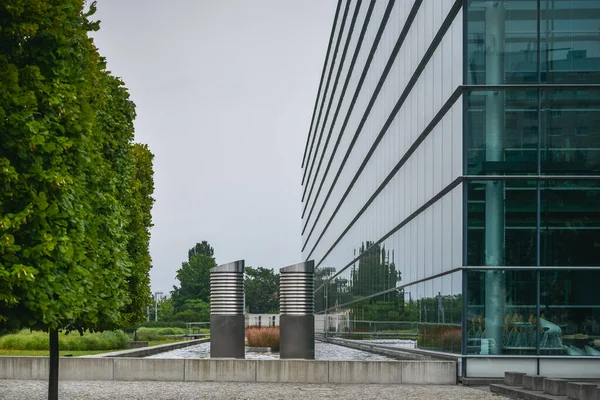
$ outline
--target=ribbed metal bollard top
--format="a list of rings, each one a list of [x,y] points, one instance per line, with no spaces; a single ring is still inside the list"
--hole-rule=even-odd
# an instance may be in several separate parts
[[[314,311],[314,261],[309,261],[285,267],[280,269],[280,311],[281,315],[313,315]]]
[[[241,315],[244,311],[244,268],[245,264],[244,259],[215,267],[210,270],[210,299],[211,315]]]

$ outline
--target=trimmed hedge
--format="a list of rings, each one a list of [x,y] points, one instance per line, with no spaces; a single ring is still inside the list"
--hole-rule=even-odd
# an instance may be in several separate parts
[[[181,321],[147,321],[137,325],[138,329],[143,327],[154,328],[180,328],[185,329],[186,327],[186,323]]]
[[[151,341],[162,340],[167,335],[182,335],[186,333],[185,329],[181,328],[172,327],[156,328],[142,327],[137,330],[136,336],[138,341]]]
[[[122,349],[130,339],[124,332],[119,330],[91,333],[87,332],[80,336],[76,331],[69,334],[63,333],[59,334],[59,350],[109,350]],[[10,334],[0,337],[0,349],[15,350],[49,350],[49,340],[48,333],[39,331],[30,331],[25,329],[14,334]]]

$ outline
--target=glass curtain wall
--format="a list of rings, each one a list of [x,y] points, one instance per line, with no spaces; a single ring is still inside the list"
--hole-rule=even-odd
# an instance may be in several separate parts
[[[454,0],[401,1],[376,1],[373,14],[368,20],[364,37],[347,92],[340,101],[339,119],[321,123],[333,132],[328,146],[322,148],[323,159],[318,161],[314,174],[307,173],[307,183],[316,179],[315,191],[307,190],[303,258],[315,260],[315,306],[318,327],[323,327],[328,335],[346,338],[375,340],[392,345],[423,348],[460,354],[462,335],[462,212],[463,208],[462,173],[463,105],[459,95],[463,72],[461,3]],[[389,19],[383,17],[387,4],[390,8]],[[359,30],[355,27],[352,37],[359,36]],[[361,8],[366,8],[370,2],[362,2]],[[343,79],[346,68],[340,64]]]
[[[464,243],[466,336],[463,354],[494,355],[521,355],[600,356],[600,292],[595,288],[600,272],[600,2],[589,0],[469,0],[465,9],[467,33],[465,113],[466,237]]]

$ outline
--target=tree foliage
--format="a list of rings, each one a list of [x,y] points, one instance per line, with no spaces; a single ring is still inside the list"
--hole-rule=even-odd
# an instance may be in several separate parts
[[[143,319],[143,309],[149,301],[148,273],[150,266],[148,244],[152,198],[152,155],[145,146],[133,146],[133,123],[135,108],[122,81],[111,75],[88,34],[99,26],[88,19],[96,9],[94,5],[85,13],[83,0],[3,0],[0,4],[0,329],[23,327],[48,330],[99,330],[126,325]]]
[[[176,278],[179,282],[179,287],[173,286],[172,296],[174,311],[177,313],[188,310],[194,310],[198,312],[205,310],[210,301],[210,269],[216,266],[216,262],[214,256],[214,250],[206,240],[197,244],[188,251],[188,261],[182,263],[181,268],[177,270]],[[198,303],[200,301],[205,304]]]
[[[390,258],[390,252],[384,246],[374,245],[370,242],[365,242],[359,249],[360,258],[357,266],[353,266],[351,275],[352,293],[354,299],[366,297],[379,292],[383,294],[351,305],[354,319],[381,321],[398,320],[404,304],[403,294],[395,289],[401,281],[400,271],[396,270],[393,251]]]
[[[173,321],[174,312],[172,299],[168,297],[162,297],[158,302],[158,321]]]
[[[279,288],[279,274],[276,274],[273,270],[261,267],[256,268],[250,267],[245,267],[245,304],[250,313],[279,313],[279,307],[278,292]]]
[[[131,326],[145,318],[145,308],[151,301],[151,294],[149,272],[151,268],[151,259],[149,251],[150,231],[152,225],[151,212],[154,201],[152,195],[154,190],[153,179],[153,156],[147,145],[134,144],[129,152],[132,169],[128,179],[129,191],[125,187],[121,193],[131,193],[123,198],[129,216],[126,228],[128,233],[127,252],[133,267],[130,275],[126,278],[131,301],[124,311],[124,326]]]

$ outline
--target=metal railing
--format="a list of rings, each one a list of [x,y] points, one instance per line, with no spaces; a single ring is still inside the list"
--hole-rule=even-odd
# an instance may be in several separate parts
[[[185,336],[210,336],[210,333],[205,333],[207,332],[205,331],[210,329],[210,322],[190,322],[186,323],[186,331]]]

